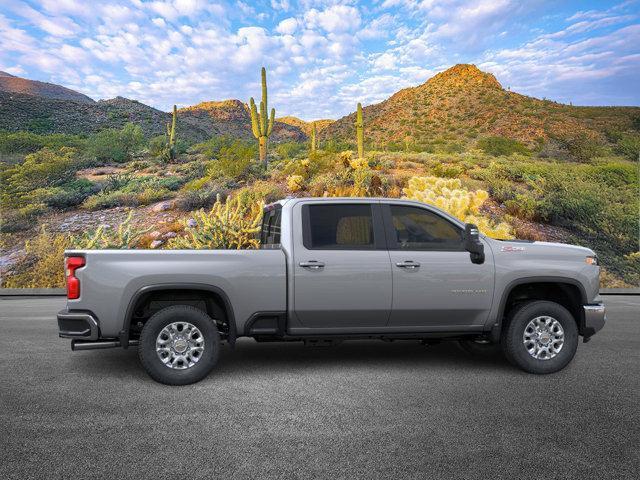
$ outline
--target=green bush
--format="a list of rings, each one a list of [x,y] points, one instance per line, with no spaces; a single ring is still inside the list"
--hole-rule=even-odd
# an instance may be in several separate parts
[[[486,153],[493,156],[508,156],[514,154],[528,155],[530,153],[526,146],[516,140],[504,137],[494,136],[489,137],[485,137],[478,140],[477,146]]]
[[[617,142],[615,148],[617,152],[623,155],[632,160],[638,160],[640,157],[640,134],[623,134]]]
[[[599,141],[593,136],[583,132],[579,132],[572,135],[563,137],[558,139],[567,150],[572,158],[581,162],[587,162],[598,156],[602,155],[603,149]]]
[[[112,161],[119,162],[124,162],[127,160],[140,149],[143,143],[144,139],[140,126],[128,122],[121,130],[111,129],[104,130],[93,135],[89,139],[88,152],[100,162],[108,162]]]
[[[275,145],[275,150],[276,154],[282,159],[292,159],[301,155],[308,150],[308,145],[304,143],[298,142],[286,142]]]
[[[86,179],[75,179],[56,187],[49,187],[36,189],[30,194],[33,201],[44,203],[49,207],[63,209],[75,206],[80,204],[88,197],[99,191],[99,186],[92,182]]]
[[[255,158],[257,154],[257,149],[255,144],[234,140],[231,145],[221,148],[218,154],[218,159],[215,163],[216,168],[225,176],[232,178],[236,178],[240,176],[246,171],[250,164]]]
[[[0,153],[10,154],[15,153],[24,154],[33,153],[41,149],[46,147],[53,150],[58,150],[63,147],[71,147],[77,150],[82,150],[86,148],[86,139],[76,135],[59,134],[43,135],[36,134],[31,132],[20,131],[18,132],[0,132]]]
[[[56,151],[46,148],[26,156],[24,162],[5,169],[0,174],[0,202],[3,207],[20,207],[31,203],[31,195],[34,190],[41,188],[47,188],[60,186],[74,177],[75,171],[82,167],[82,163],[76,160],[76,153],[75,149],[64,147]]]

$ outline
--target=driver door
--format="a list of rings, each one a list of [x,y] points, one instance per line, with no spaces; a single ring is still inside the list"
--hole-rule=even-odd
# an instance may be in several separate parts
[[[393,285],[393,298],[389,326],[437,328],[447,329],[457,326],[461,328],[484,325],[492,305],[494,276],[494,267],[490,248],[485,243],[486,261],[479,265],[471,262],[469,253],[464,249],[462,228],[434,210],[413,205],[388,203],[382,205],[391,262]]]

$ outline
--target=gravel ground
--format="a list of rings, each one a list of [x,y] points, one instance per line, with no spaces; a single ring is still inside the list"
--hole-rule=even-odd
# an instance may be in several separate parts
[[[140,368],[135,350],[70,351],[69,342],[58,338],[55,314],[63,306],[64,298],[0,299],[0,470],[4,479],[47,478],[183,478],[187,479],[238,478],[458,478],[462,479],[567,478],[636,478],[640,467],[640,297],[607,296],[609,324],[589,343],[580,345],[574,362],[562,372],[547,376],[526,375],[499,358],[471,358],[451,343],[426,348],[414,342],[351,341],[335,347],[305,347],[300,344],[260,344],[242,338],[234,351],[225,346],[217,370],[201,383],[185,387],[168,387],[152,382]]]

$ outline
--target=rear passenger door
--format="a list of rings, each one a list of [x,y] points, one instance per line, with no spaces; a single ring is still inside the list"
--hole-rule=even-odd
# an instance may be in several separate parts
[[[444,330],[457,327],[460,331],[484,325],[492,305],[494,282],[494,266],[490,248],[485,244],[486,260],[482,265],[472,263],[463,243],[463,229],[436,211],[418,206],[391,203],[382,205],[393,273],[393,304],[389,327],[422,327],[426,329],[440,328]]]
[[[392,299],[391,270],[388,252],[385,247],[383,222],[378,202],[365,202],[329,203],[325,200],[300,204],[294,206],[294,225],[302,225],[302,231],[296,233],[294,241],[294,312],[302,329],[321,329],[324,333],[357,332],[368,332],[385,326],[388,321]]]

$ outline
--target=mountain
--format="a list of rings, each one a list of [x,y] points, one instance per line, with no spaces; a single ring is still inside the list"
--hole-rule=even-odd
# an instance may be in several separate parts
[[[18,131],[25,130],[41,133],[89,134],[108,128],[120,128],[129,121],[140,126],[147,137],[163,134],[171,115],[137,101],[119,97],[107,100],[95,101],[84,95],[61,86],[14,77],[1,71],[0,80],[0,130]],[[205,102],[179,110],[177,126],[178,137],[193,143],[203,141],[214,135],[226,135],[246,139],[252,139],[250,116],[247,105],[237,100]],[[307,138],[300,128],[276,121],[271,139],[276,142],[294,140],[301,141]]]
[[[81,103],[94,103],[94,100],[83,94],[59,85],[22,78],[11,75],[5,72],[0,72],[0,92],[12,94],[28,94],[50,99],[75,101]]]
[[[315,123],[317,132],[321,131],[329,125],[334,122],[334,120],[328,119],[321,119],[308,122],[298,118],[294,116],[283,116],[285,117],[276,118],[276,122],[277,121],[296,127],[302,130],[308,136],[311,132],[312,124]]]
[[[0,91],[0,130],[16,131],[25,130],[42,133],[91,134],[107,128],[121,128],[124,124],[131,122],[140,125],[145,135],[149,137],[165,133],[165,124],[170,121],[171,115],[133,100],[120,97],[90,103],[44,97],[35,95]],[[207,138],[207,133],[196,126],[184,122],[178,126],[178,133],[184,138],[197,141]]]
[[[178,109],[178,118],[185,118],[200,128],[209,132],[209,136],[214,134],[221,135],[227,135],[248,140],[253,139],[250,114],[248,106],[239,100],[231,100],[203,102],[193,106]],[[276,120],[274,124],[271,140],[276,142],[289,141],[303,141],[306,137],[303,130],[299,127]]]
[[[518,140],[530,146],[554,137],[559,138],[580,134],[603,139],[606,129],[629,130],[640,115],[640,107],[576,107],[526,96],[504,89],[495,77],[478,69],[475,65],[458,64],[440,73],[418,86],[400,90],[385,101],[363,108],[366,141],[375,145],[385,145],[393,142],[402,143],[406,141],[424,144],[453,140],[460,142],[470,143],[483,136],[503,136]],[[351,143],[355,141],[355,113],[351,113],[329,125],[320,135],[321,139],[333,138]]]

